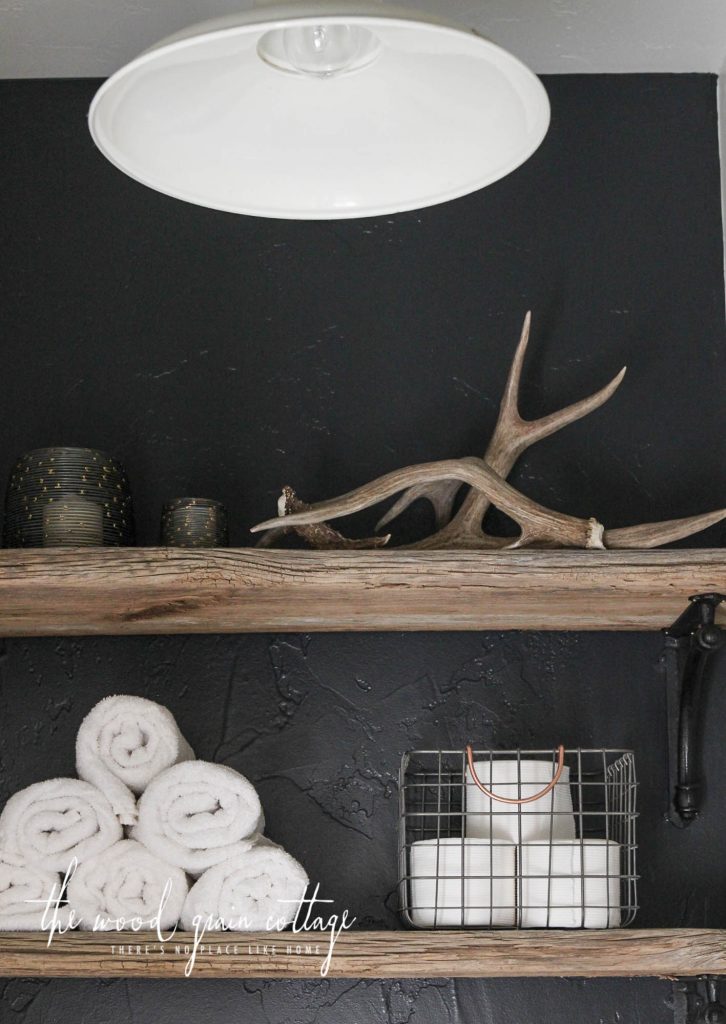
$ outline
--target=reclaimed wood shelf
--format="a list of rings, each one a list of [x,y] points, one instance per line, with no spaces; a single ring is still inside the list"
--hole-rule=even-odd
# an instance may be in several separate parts
[[[396,550],[325,552],[248,549],[89,548],[79,549],[0,550],[0,636],[374,630],[651,630],[667,626],[681,613],[690,594],[726,590],[726,550],[435,552]]]
[[[535,977],[589,977],[694,976],[704,974],[726,974],[726,931],[707,929],[643,930],[616,929],[604,931],[412,931],[348,932],[338,938],[328,976],[332,978]],[[167,978],[184,976],[192,944],[193,935],[180,933],[164,944],[163,953],[155,933],[74,932],[54,937],[50,949],[44,933],[0,933],[0,977],[128,977]],[[206,937],[194,964],[192,977],[245,978],[317,978],[328,947],[327,937],[319,934],[294,935],[289,933],[217,933]]]

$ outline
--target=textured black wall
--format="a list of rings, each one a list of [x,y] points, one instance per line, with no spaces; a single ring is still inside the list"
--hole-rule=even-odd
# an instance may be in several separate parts
[[[271,513],[281,484],[291,482],[310,500],[328,496],[404,463],[484,450],[524,311],[534,309],[534,334],[523,393],[524,413],[535,416],[597,388],[627,362],[626,382],[606,408],[527,453],[511,479],[550,505],[616,525],[695,512],[726,503],[721,469],[726,445],[724,322],[715,79],[708,76],[566,76],[546,79],[553,105],[553,128],[541,149],[521,170],[479,194],[419,213],[349,223],[303,224],[250,220],[190,207],[146,190],[118,173],[95,152],[83,125],[94,82],[3,82],[0,154],[5,235],[2,271],[4,365],[2,475],[18,452],[47,443],[77,443],[109,448],[125,460],[133,479],[141,543],[155,542],[162,500],[185,492],[218,496],[232,511],[233,543],[245,544],[249,525]],[[169,704],[200,756],[223,761],[248,774],[260,787],[272,836],[286,844],[330,894],[367,924],[394,926],[396,774],[401,751],[424,744],[462,744],[469,735],[494,746],[564,743],[635,747],[641,781],[641,925],[726,925],[721,821],[726,801],[726,753],[721,742],[726,696],[714,687],[707,729],[709,788],[703,820],[683,834],[662,823],[665,733],[657,635],[411,634],[402,635],[198,637],[9,641],[0,660],[0,800],[32,781],[73,770],[74,733],[89,706],[111,691],[141,693]],[[293,1022],[573,1021],[667,1022],[670,987],[665,981],[360,983],[44,982],[32,980],[4,984],[0,1021],[192,1021]],[[416,509],[398,531],[399,540],[415,536],[430,525],[428,510]],[[726,529],[718,526],[695,543],[721,545]]]

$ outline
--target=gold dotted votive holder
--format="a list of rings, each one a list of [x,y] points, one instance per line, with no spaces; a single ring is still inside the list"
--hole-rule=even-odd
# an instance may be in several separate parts
[[[58,446],[33,450],[19,457],[11,470],[6,491],[3,542],[6,547],[81,546],[113,546],[132,545],[135,540],[133,509],[129,480],[123,465],[107,453],[96,449],[65,446]],[[98,523],[102,533],[98,541]]]
[[[229,543],[227,510],[220,502],[213,499],[182,497],[167,503],[163,507],[161,523],[161,545],[170,547],[207,548],[226,547]]]
[[[103,546],[103,519],[101,507],[85,498],[69,497],[56,501],[43,507],[43,547],[72,547],[81,546],[90,547]]]

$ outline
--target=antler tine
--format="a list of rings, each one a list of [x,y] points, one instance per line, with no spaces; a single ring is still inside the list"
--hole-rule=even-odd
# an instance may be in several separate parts
[[[407,489],[376,524],[376,531],[380,530],[400,514],[418,498],[425,498],[430,501],[434,509],[436,529],[440,530],[450,521],[455,498],[462,485],[460,480],[442,480],[434,483],[413,486]],[[476,457],[466,457],[460,460],[481,466],[483,460]]]
[[[526,447],[552,434],[600,407],[612,396],[619,386],[625,375],[627,367],[623,367],[620,371],[605,387],[585,398],[562,409],[533,421],[521,420],[523,433],[526,437]]]
[[[551,510],[531,500],[513,488],[485,465],[477,465],[467,460],[445,460],[439,462],[427,463],[396,470],[340,497],[313,505],[305,511],[265,521],[251,528],[253,533],[284,525],[297,527],[319,523],[354,513],[373,505],[407,487],[436,482],[445,479],[455,479],[483,491],[504,512],[520,525],[523,535],[510,546],[529,545],[563,547],[602,547],[602,527],[593,520],[584,520]]]
[[[407,489],[404,493],[378,521],[375,527],[376,532],[380,530],[397,517],[414,502],[420,498],[425,498],[430,501],[434,509],[435,525],[438,530],[444,527],[450,520],[456,495],[462,485],[460,481],[443,480],[433,484],[413,486]]]
[[[605,531],[605,547],[615,549],[629,549],[652,548],[688,537],[726,519],[726,508],[711,512],[684,518]]]
[[[270,530],[257,540],[256,547],[261,548],[267,548],[271,547],[279,540],[292,531],[286,527],[281,527]]]
[[[400,515],[416,500],[424,498],[430,501],[434,509],[436,529],[441,531],[451,519],[453,506],[456,495],[462,485],[458,480],[443,480],[435,483],[415,486],[407,489],[388,511],[383,515],[376,525],[377,532]],[[525,316],[519,342],[511,365],[500,408],[497,426],[504,421],[517,428],[523,423],[518,411],[518,392],[522,369],[529,338],[532,311],[528,311]],[[468,461],[479,464],[486,460],[486,455],[484,460],[474,457],[468,457]]]
[[[358,539],[348,538],[324,522],[310,525],[288,525],[292,513],[298,512],[302,513],[312,508],[309,504],[301,500],[288,484],[283,489],[278,502],[278,516],[284,525],[270,530],[258,541],[257,547],[269,547],[269,537],[275,540],[288,533],[296,532],[318,550],[363,549],[380,548],[386,545],[390,539],[390,534],[369,538]]]
[[[531,318],[531,311],[527,311],[524,319],[519,341],[512,361],[504,392],[501,400],[497,428],[503,423],[513,427],[518,426],[524,422],[519,413],[519,389],[523,367],[530,336]]]

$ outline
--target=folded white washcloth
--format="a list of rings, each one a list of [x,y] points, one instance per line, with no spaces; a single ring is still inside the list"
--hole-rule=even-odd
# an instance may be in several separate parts
[[[22,865],[38,865],[50,871],[65,872],[73,858],[82,861],[106,849],[122,838],[122,828],[108,800],[98,789],[84,781],[68,778],[57,778],[31,785],[11,797],[0,815],[0,848],[7,863]]]
[[[524,843],[520,850],[520,890],[521,924],[523,928],[600,928],[619,927],[621,920],[621,883],[620,846],[615,842],[602,839],[584,839],[569,841]]]
[[[494,838],[515,843],[534,841],[539,839],[574,840],[576,836],[569,767],[564,765],[560,780],[549,793],[532,800],[551,780],[557,767],[549,761],[493,759],[475,763],[476,774],[482,784],[500,798],[519,799],[526,798],[532,801],[520,805],[503,803],[486,796],[475,783],[468,768],[466,772],[466,804],[465,827],[467,837]]]
[[[201,761],[188,761],[176,765],[163,772],[152,781],[140,798],[138,806],[139,819],[129,834],[162,860],[180,867],[196,877],[211,866],[249,849],[263,829],[264,823],[260,801],[255,789],[247,779],[229,767]]]
[[[416,841],[410,845],[409,910],[412,922],[419,927],[467,926],[472,927],[514,927],[516,923],[515,844],[489,839],[441,838]]]
[[[208,869],[190,889],[182,913],[181,922],[184,929],[194,931],[198,925],[207,931],[232,930],[237,931],[282,929],[294,920],[299,904],[308,884],[308,876],[300,864],[280,847],[263,838],[250,849]]]
[[[27,867],[8,864],[0,859],[0,931],[41,931],[48,899],[52,896],[54,901],[53,908],[60,892],[61,877],[58,872],[46,870],[38,866]],[[69,909],[66,905],[57,909],[56,922],[64,928],[68,925]]]
[[[141,794],[153,778],[172,765],[194,758],[194,753],[180,732],[173,716],[165,707],[144,698],[128,695],[115,695],[101,700],[89,713],[81,724],[76,741],[76,766],[79,777],[95,785],[106,794],[122,824],[131,826],[137,819],[135,794]]]
[[[188,883],[183,870],[160,860],[138,843],[131,840],[121,840],[104,852],[85,861],[78,868],[68,884],[68,901],[76,916],[80,928],[86,930],[114,930],[150,928],[170,929],[177,925],[188,890]]]

